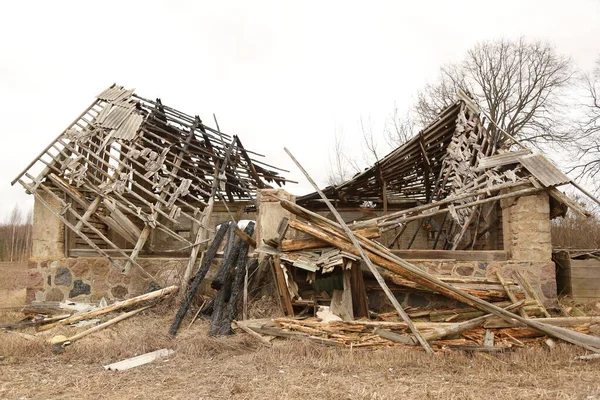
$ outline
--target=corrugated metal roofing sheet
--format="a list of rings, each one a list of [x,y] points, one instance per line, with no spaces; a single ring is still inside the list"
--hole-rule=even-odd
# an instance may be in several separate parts
[[[96,96],[99,99],[107,101],[118,101],[123,100],[129,97],[134,93],[134,89],[128,90],[121,86],[113,86],[103,91],[103,92]]]
[[[530,154],[530,150],[523,150],[519,151],[513,151],[487,157],[481,158],[478,163],[477,170],[481,171],[482,170],[489,168],[506,165],[518,163],[519,161],[519,157],[526,156]]]
[[[142,115],[134,113],[129,116],[113,134],[113,137],[118,139],[129,140],[133,139],[138,131],[140,126],[145,118]]]
[[[539,154],[533,154],[520,157],[518,161],[535,177],[546,187],[550,187],[565,184],[570,182],[569,178],[548,160],[543,156]]]
[[[121,125],[132,113],[134,109],[129,109],[113,105],[111,109],[107,115],[103,120],[98,122],[99,126],[110,129],[118,129]]]

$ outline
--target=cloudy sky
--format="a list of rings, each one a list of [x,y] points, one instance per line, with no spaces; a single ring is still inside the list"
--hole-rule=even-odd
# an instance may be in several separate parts
[[[440,64],[459,60],[477,41],[502,37],[540,39],[554,43],[560,53],[570,56],[579,68],[589,69],[600,53],[600,1],[506,1],[490,3],[478,1],[424,1],[420,2],[284,1],[134,1],[71,2],[59,1],[4,1],[0,6],[0,112],[2,143],[0,147],[0,220],[17,204],[29,208],[33,201],[20,186],[10,187],[10,181],[104,89],[116,81],[147,98],[160,97],[164,103],[210,122],[214,112],[223,131],[238,134],[247,148],[266,154],[267,162],[290,169],[289,177],[301,182],[288,190],[300,195],[310,189],[282,150],[286,145],[321,184],[325,183],[335,131],[343,133],[347,152],[360,154],[360,117],[371,120],[376,133],[395,106],[401,111],[409,109],[419,88],[435,79]]]

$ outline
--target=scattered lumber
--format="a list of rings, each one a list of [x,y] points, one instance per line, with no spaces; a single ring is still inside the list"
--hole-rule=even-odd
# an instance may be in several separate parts
[[[252,337],[256,339],[262,344],[268,347],[271,347],[272,345],[270,341],[253,330],[248,327],[243,321],[232,321],[232,329],[238,328],[249,334]]]
[[[168,357],[174,354],[174,350],[164,348],[162,349],[131,358],[114,363],[103,366],[105,370],[122,371],[144,365],[152,362],[160,358]]]
[[[284,148],[286,152],[305,176],[321,197],[338,222],[344,233],[344,236],[348,238],[352,244],[354,252],[352,254],[360,255],[363,260],[371,272],[375,277],[390,301],[399,314],[409,327],[421,345],[427,353],[434,353],[429,345],[419,332],[408,316],[404,311],[378,271],[357,240],[355,235],[325,195],[287,148]]]
[[[587,335],[567,329],[546,324],[519,316],[471,295],[440,280],[410,263],[396,256],[388,249],[376,242],[357,236],[360,245],[364,246],[366,254],[374,263],[381,267],[424,286],[433,291],[478,309],[495,315],[509,322],[515,319],[529,327],[549,336],[563,340],[595,352],[600,352],[600,338]],[[342,226],[317,214],[284,199],[279,199],[282,207],[300,217],[311,222],[307,223],[292,219],[289,223],[292,228],[326,241],[342,250],[357,255],[361,253],[349,242]]]
[[[147,301],[159,299],[165,297],[170,294],[174,293],[178,290],[178,286],[173,285],[163,289],[161,289],[119,302],[91,311],[69,317],[56,322],[41,326],[37,330],[42,331],[48,330],[58,326],[65,325],[87,319],[121,309],[137,305]]]
[[[103,323],[84,331],[70,337],[63,341],[55,341],[53,345],[58,346],[65,347],[82,338],[92,333],[96,332],[133,316],[154,306],[153,304],[141,308],[124,313]]]
[[[29,327],[37,326],[54,322],[62,320],[67,318],[71,316],[71,314],[65,314],[52,317],[45,317],[34,319],[28,319],[14,323],[6,324],[0,324],[0,329],[8,329],[6,330],[15,329],[19,329]]]

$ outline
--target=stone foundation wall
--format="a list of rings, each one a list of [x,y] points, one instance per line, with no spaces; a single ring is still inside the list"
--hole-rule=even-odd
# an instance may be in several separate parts
[[[142,258],[137,260],[141,266],[156,279],[151,279],[138,268],[134,266],[128,274],[123,274],[105,258],[62,258],[47,260],[33,260],[29,262],[29,272],[27,286],[26,302],[37,301],[62,301],[67,300],[99,302],[103,297],[110,302],[136,296],[163,287],[171,285],[179,285],[188,260],[184,258]],[[204,293],[213,293],[210,284],[219,265],[215,264],[209,271],[200,289]],[[124,259],[116,259],[118,264],[125,265]]]

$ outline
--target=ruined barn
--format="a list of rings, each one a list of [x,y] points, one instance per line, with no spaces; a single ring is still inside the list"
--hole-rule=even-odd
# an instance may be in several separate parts
[[[370,311],[383,311],[397,300],[407,307],[432,310],[457,306],[466,299],[447,291],[439,282],[484,301],[500,303],[532,297],[536,303],[529,313],[545,313],[556,297],[556,266],[552,259],[550,220],[565,215],[568,209],[586,216],[590,214],[557,188],[574,183],[545,157],[530,150],[487,120],[464,92],[418,135],[346,182],[296,198],[281,188],[287,181],[281,174],[282,170],[263,162],[259,154],[245,148],[237,135],[229,136],[191,116],[164,105],[160,99],[149,100],[115,84],[106,90],[15,179],[35,198],[33,246],[28,300],[59,301],[68,298],[93,301],[122,299],[176,283],[185,292],[221,222],[249,219],[257,221],[253,239],[237,228],[234,233],[251,246],[248,255],[256,268],[243,284],[270,288],[285,315],[313,314],[324,304],[346,319],[368,316]],[[380,259],[381,276],[396,300],[392,300],[377,275],[347,243],[323,225],[336,218],[326,203],[332,203],[352,230],[394,261]],[[214,296],[217,286],[209,287],[216,271],[215,265],[199,279],[201,292]],[[437,279],[434,284],[393,266],[399,260]],[[227,263],[227,249],[235,243],[233,235],[211,255]],[[275,286],[258,285],[266,280]]]

